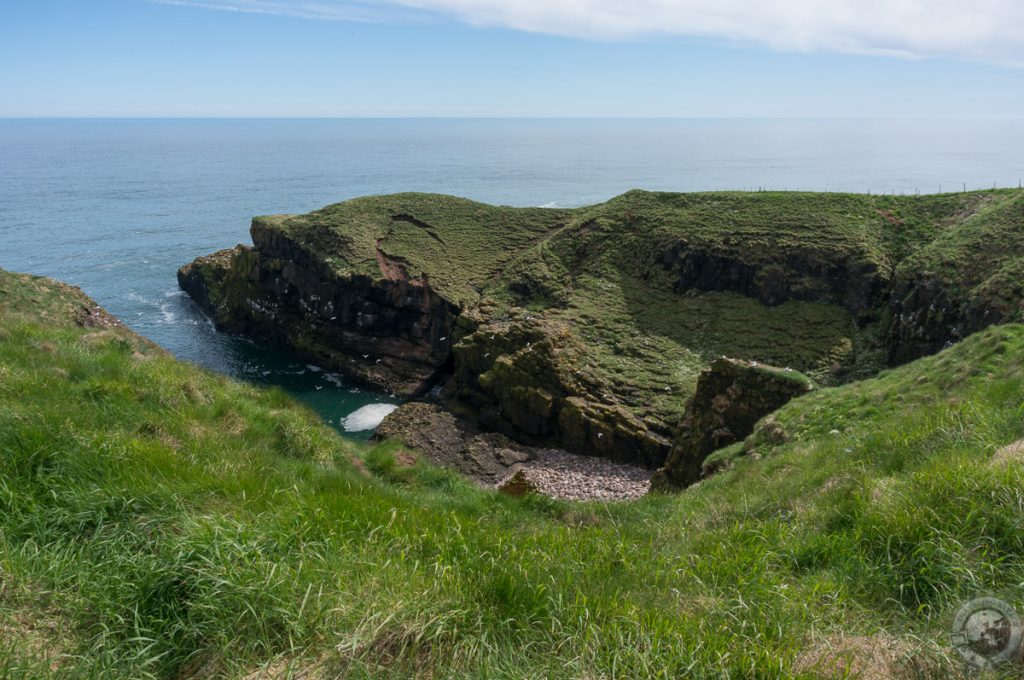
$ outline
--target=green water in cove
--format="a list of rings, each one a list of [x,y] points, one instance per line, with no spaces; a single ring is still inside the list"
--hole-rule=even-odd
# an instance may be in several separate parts
[[[432,191],[514,206],[576,206],[603,201],[632,188],[674,191],[775,188],[829,191],[926,193],[1018,184],[1024,172],[1024,121],[1018,120],[423,120],[0,120],[0,267],[58,278],[77,285],[129,325],[179,357],[257,384],[281,386],[311,406],[328,422],[353,437],[367,437],[370,426],[397,401],[389,395],[355,387],[336,374],[248,340],[221,334],[177,288],[176,269],[200,255],[249,241],[248,228],[252,215],[305,212],[355,196],[406,191]]]

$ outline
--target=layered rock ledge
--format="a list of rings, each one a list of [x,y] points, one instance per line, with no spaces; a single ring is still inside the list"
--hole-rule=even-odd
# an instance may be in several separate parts
[[[354,273],[340,274],[327,265],[319,254],[304,244],[273,231],[256,220],[252,231],[255,247],[238,246],[194,261],[177,272],[180,286],[213,318],[218,328],[292,348],[308,358],[338,370],[357,382],[405,397],[420,396],[439,381],[450,358],[450,337],[459,308],[432,289],[426,277],[409,277],[401,266],[383,258],[380,278]]]

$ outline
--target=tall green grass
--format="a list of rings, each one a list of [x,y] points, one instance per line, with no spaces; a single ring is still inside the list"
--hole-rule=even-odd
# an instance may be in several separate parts
[[[18,314],[11,290],[22,284],[3,279],[0,303],[0,678],[121,678],[266,677],[441,678],[811,678],[837,667],[829,648],[841,650],[843,638],[864,637],[905,653],[900,677],[954,678],[964,670],[946,642],[948,624],[963,599],[991,591],[1021,604],[1024,492],[1020,461],[993,462],[994,451],[1024,436],[1024,326],[995,327],[939,355],[866,381],[798,398],[775,416],[793,440],[778,447],[752,440],[756,453],[687,492],[628,503],[566,503],[538,497],[508,498],[473,487],[451,473],[422,463],[407,468],[391,442],[365,449],[345,441],[281,392],[254,389],[178,362],[126,332],[40,322],[32,309]]]

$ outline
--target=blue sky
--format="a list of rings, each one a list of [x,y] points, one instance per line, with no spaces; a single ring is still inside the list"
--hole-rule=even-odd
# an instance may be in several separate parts
[[[0,5],[0,116],[560,116],[773,117],[777,116],[1018,117],[1024,110],[1024,12],[1005,0],[976,0],[966,10],[941,0],[835,1],[832,12],[821,10],[822,0],[723,0],[710,11],[694,0],[411,0],[292,2],[288,0],[7,0]],[[886,7],[885,14],[863,17],[873,6]]]

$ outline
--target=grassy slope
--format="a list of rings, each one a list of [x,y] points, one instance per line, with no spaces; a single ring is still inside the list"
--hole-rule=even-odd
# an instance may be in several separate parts
[[[797,368],[825,385],[873,374],[886,360],[876,323],[860,329],[848,312],[837,305],[794,301],[770,308],[742,295],[729,293],[677,294],[652,263],[668,245],[682,239],[693,245],[707,247],[757,267],[769,266],[778,253],[796,247],[825,247],[836,260],[864,261],[888,273],[907,255],[984,206],[1008,204],[1017,192],[984,192],[916,197],[899,197],[789,192],[680,194],[633,191],[600,205],[580,210],[564,228],[520,255],[488,292],[501,300],[507,293],[501,287],[517,280],[529,281],[537,292],[532,308],[542,310],[575,326],[591,363],[616,386],[616,395],[636,414],[663,429],[676,426],[699,374],[713,358],[723,354]]]
[[[776,418],[796,439],[781,447],[757,446],[759,455],[677,496],[651,497],[632,504],[569,504],[539,498],[509,499],[472,488],[449,473],[424,466],[400,467],[392,445],[356,450],[279,392],[252,389],[174,360],[123,330],[81,328],[60,319],[82,303],[74,292],[44,280],[0,275],[0,677],[241,677],[262,667],[315,670],[322,677],[815,677],[813,666],[845,635],[917,657],[924,677],[952,677],[957,668],[945,646],[946,627],[960,601],[985,589],[1019,600],[1014,587],[1024,580],[1024,539],[1019,529],[1024,492],[1020,460],[992,455],[999,447],[1024,437],[1024,326],[995,327],[949,350],[866,382],[820,391],[787,405]]]
[[[957,228],[941,230],[932,241],[917,250],[901,265],[913,277],[934,277],[963,299],[977,300],[1002,311],[1005,318],[1020,320],[1024,311],[1024,245],[1020,236],[1024,223],[1024,191],[1010,191],[978,193],[978,203],[967,213],[960,213]]]
[[[919,196],[876,196],[838,193],[758,192],[681,193],[630,191],[603,204],[576,209],[516,208],[495,206],[439,194],[407,193],[359,198],[331,205],[305,215],[277,215],[256,219],[304,238],[330,254],[338,270],[376,275],[375,242],[382,237],[386,253],[409,260],[411,274],[430,272],[442,292],[454,294],[482,285],[529,246],[528,260],[545,260],[544,250],[565,264],[567,246],[574,248],[582,236],[592,235],[600,250],[625,255],[618,264],[627,268],[646,243],[656,243],[663,237],[685,237],[694,242],[729,247],[752,263],[770,263],[780,247],[824,243],[834,252],[860,254],[884,268],[895,266],[900,259],[941,235],[954,237],[946,244],[956,249],[961,238],[953,227],[970,218],[973,226],[966,233],[1000,229],[1015,207],[1019,211],[1024,194],[1016,189]],[[393,219],[397,215],[409,215],[422,224]]]
[[[502,266],[522,249],[566,223],[572,214],[572,210],[498,207],[443,195],[404,193],[385,196],[360,198],[329,206],[305,215],[256,218],[314,245],[314,251],[325,254],[328,263],[340,271],[380,276],[376,255],[377,245],[388,255],[405,261],[412,277],[428,272],[433,289],[459,304],[477,301],[479,288],[501,271]],[[401,215],[412,217],[416,222],[393,219]]]
[[[905,257],[940,237],[946,242],[945,251],[967,251],[970,240],[1000,234],[988,257],[1000,250],[1005,258],[1017,255],[1019,247],[1012,233],[1024,196],[1020,190],[996,190],[953,194],[917,196],[873,196],[860,194],[784,192],[753,192],[680,193],[631,191],[602,204],[575,211],[567,225],[523,254],[516,266],[547,268],[553,286],[571,286],[573,275],[581,271],[598,275],[622,272],[653,278],[652,285],[669,285],[648,269],[665,244],[683,240],[694,247],[703,247],[732,255],[735,259],[761,268],[776,263],[780,253],[802,249],[822,249],[838,262],[846,258],[873,264],[883,272],[892,271]],[[968,260],[978,253],[966,252],[958,257],[966,275],[978,265]]]
[[[647,288],[623,278],[618,286],[610,286],[600,279],[583,280],[569,307],[553,314],[574,323],[587,351],[588,360],[616,385],[616,394],[637,414],[666,428],[676,427],[684,411],[687,397],[694,392],[698,375],[717,356],[746,357],[780,366],[793,366],[821,380],[835,364],[853,357],[854,339],[863,336],[847,313],[837,306],[793,301],[776,307],[766,307],[749,298],[734,293],[710,293],[685,297]]]

